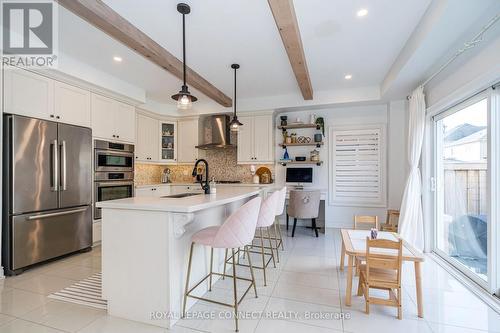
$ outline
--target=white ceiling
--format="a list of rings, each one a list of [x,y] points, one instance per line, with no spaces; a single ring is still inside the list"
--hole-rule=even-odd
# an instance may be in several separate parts
[[[186,18],[187,34],[187,64],[229,96],[233,95],[233,78],[230,64],[236,62],[241,65],[238,75],[238,98],[243,109],[296,107],[302,105],[314,106],[331,103],[380,99],[380,86],[429,6],[430,0],[295,0],[294,3],[314,92],[315,99],[309,102],[303,101],[267,1],[235,0],[189,0],[192,11]],[[175,102],[169,97],[180,89],[181,81],[114,40],[61,7],[59,26],[59,51],[62,57],[67,57],[113,77],[118,81],[143,90],[150,104],[166,112],[175,110]],[[181,16],[176,10],[177,0],[104,0],[108,5],[176,56],[181,59]],[[196,103],[195,112],[202,113],[219,111],[223,108],[200,93],[191,89],[200,100]],[[355,14],[360,8],[368,8],[369,14],[361,19]],[[123,63],[116,63],[111,59],[116,55],[123,57]],[[346,73],[354,75],[351,81],[343,79]]]

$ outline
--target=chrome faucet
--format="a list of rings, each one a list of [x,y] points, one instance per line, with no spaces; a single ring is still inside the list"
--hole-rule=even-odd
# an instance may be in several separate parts
[[[205,165],[205,182],[203,182],[203,177],[200,178],[200,184],[205,194],[210,194],[209,177],[209,169],[208,162],[204,159],[198,159],[195,164],[193,169],[192,174],[193,177],[197,176],[197,167],[200,162],[203,162]]]

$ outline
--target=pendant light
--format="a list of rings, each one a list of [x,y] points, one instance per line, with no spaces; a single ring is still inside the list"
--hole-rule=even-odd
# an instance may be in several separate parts
[[[178,109],[183,109],[183,110],[191,108],[193,102],[197,101],[196,97],[190,94],[188,87],[186,83],[186,53],[185,30],[185,15],[190,13],[190,6],[180,2],[177,6],[177,11],[182,14],[182,27],[183,33],[182,37],[183,41],[183,84],[178,94],[172,95],[172,99],[176,100]]]
[[[234,71],[234,96],[233,105],[234,111],[233,118],[230,123],[230,127],[231,131],[238,131],[239,127],[243,125],[238,119],[236,113],[236,102],[237,98],[236,93],[236,70],[240,68],[240,64],[232,64],[231,67]]]

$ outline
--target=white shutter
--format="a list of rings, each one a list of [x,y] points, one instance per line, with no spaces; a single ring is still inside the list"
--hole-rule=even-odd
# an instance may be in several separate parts
[[[330,129],[330,168],[331,172],[330,185],[330,203],[337,205],[380,207],[386,206],[385,179],[385,135],[384,126],[377,125],[372,127],[366,127],[358,129]]]

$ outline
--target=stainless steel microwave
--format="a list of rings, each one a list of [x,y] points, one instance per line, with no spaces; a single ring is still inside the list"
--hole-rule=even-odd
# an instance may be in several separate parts
[[[116,143],[99,140],[95,140],[94,172],[133,172],[134,168],[134,146],[128,144]]]

